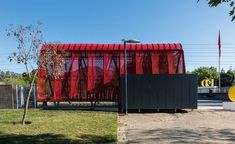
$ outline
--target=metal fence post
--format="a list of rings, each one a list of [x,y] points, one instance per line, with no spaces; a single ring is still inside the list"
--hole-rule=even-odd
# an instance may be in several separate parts
[[[13,91],[14,87],[12,83],[11,90],[12,102],[12,109],[14,109],[14,92]]]
[[[15,90],[16,94],[16,109],[20,108],[19,107],[18,98],[18,85],[16,85],[16,92]]]
[[[20,90],[21,100],[21,109],[22,107],[25,102],[24,95],[23,90],[24,92],[24,87],[21,86],[21,92]]]

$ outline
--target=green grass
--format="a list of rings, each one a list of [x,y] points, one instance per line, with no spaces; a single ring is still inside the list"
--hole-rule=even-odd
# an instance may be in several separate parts
[[[27,121],[31,121],[32,123],[28,125],[23,126],[19,123],[13,124],[15,122],[20,122],[23,111],[21,110],[0,110],[0,144],[12,144],[10,143],[18,144],[22,144],[53,143],[57,144],[64,143],[117,143],[117,113],[112,112],[92,111],[66,110],[29,110],[28,115]]]

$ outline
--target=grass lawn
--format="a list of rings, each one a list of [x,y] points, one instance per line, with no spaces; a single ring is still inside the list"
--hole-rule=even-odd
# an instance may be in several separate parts
[[[91,111],[69,110],[29,110],[28,115],[27,121],[31,121],[32,123],[28,125],[23,126],[20,124],[13,124],[13,122],[19,122],[22,116],[23,110],[0,110],[0,144],[12,144],[10,143],[19,144],[26,144],[49,143],[53,143],[58,144],[63,143],[117,143],[117,113],[113,112]]]

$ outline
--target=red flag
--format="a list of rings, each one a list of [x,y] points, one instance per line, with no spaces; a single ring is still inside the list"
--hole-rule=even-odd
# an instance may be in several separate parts
[[[221,43],[220,36],[220,32],[219,30],[218,43],[219,53],[219,57],[221,57]]]

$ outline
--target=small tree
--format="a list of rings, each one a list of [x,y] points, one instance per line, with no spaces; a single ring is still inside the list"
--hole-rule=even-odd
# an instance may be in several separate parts
[[[234,85],[235,74],[233,70],[231,69],[233,68],[229,68],[229,71],[228,69],[226,73],[223,69],[221,72],[221,86],[223,87],[230,86]]]
[[[57,56],[57,50],[55,49],[55,45],[51,44],[45,44],[48,48],[42,51],[40,55],[40,49],[43,43],[42,38],[42,31],[40,30],[40,26],[42,25],[39,21],[36,26],[31,25],[29,26],[24,26],[22,25],[18,26],[10,25],[8,29],[7,30],[7,36],[9,37],[13,37],[16,41],[18,45],[17,47],[17,51],[12,53],[9,57],[10,62],[11,61],[15,61],[19,64],[23,64],[25,66],[26,72],[25,74],[29,76],[28,77],[27,79],[30,86],[29,91],[27,95],[26,100],[24,107],[24,111],[21,123],[24,125],[27,114],[29,102],[29,99],[32,92],[33,85],[37,76],[39,68],[41,70],[47,71],[47,74],[55,77],[59,75],[64,72],[64,61],[63,57],[65,53],[62,51],[60,52],[60,56]],[[29,68],[30,66],[33,71],[33,75],[29,73]],[[48,71],[48,68],[52,68],[52,70]],[[33,68],[36,64],[37,69]]]
[[[200,86],[201,81],[204,79],[216,79],[217,77],[217,69],[214,67],[200,67],[198,68],[193,71],[192,70],[192,74],[193,74],[197,75],[198,79],[198,83]]]

